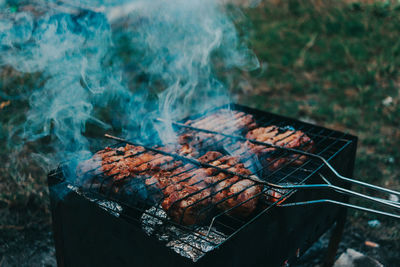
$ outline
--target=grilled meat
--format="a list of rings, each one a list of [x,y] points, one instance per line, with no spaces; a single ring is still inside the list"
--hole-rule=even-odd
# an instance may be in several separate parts
[[[173,162],[173,157],[163,155],[150,152],[138,153],[143,151],[143,147],[135,147],[130,150],[129,144],[125,148],[124,154],[110,158],[103,158],[102,166],[102,170],[105,174],[109,176],[113,176],[114,181],[119,181],[127,177],[137,175],[142,173],[147,174],[153,173],[159,170],[160,166],[168,162]]]
[[[233,209],[228,214],[246,216],[253,212],[258,202],[258,195],[263,187],[248,179],[244,179],[221,172],[214,168],[200,168],[192,164],[182,165],[181,161],[174,161],[172,157],[145,151],[143,147],[127,145],[125,147],[115,148],[107,148],[96,153],[92,158],[85,162],[78,168],[78,172],[83,172],[94,162],[101,165],[97,170],[112,178],[109,185],[113,186],[114,192],[119,192],[119,188],[128,182],[138,178],[142,179],[148,190],[155,189],[162,194],[153,197],[162,200],[161,205],[175,222],[190,225],[201,222],[209,215],[214,205],[221,210]],[[252,175],[236,157],[224,156],[219,152],[210,151],[197,159],[200,163],[206,163],[244,175]]]
[[[78,165],[77,174],[80,177],[82,185],[89,188],[98,187],[100,192],[111,190],[112,193],[119,193],[121,189],[127,192],[136,193],[124,186],[128,183],[132,184],[136,184],[136,190],[144,190],[145,181],[148,177],[157,173],[162,169],[165,171],[181,164],[181,161],[176,161],[173,157],[151,152],[147,152],[142,146],[134,146],[127,144],[125,147],[113,148],[108,147],[98,152],[91,158]],[[150,192],[154,195],[153,200],[159,198],[158,192]],[[157,189],[157,187],[152,187],[147,190]],[[133,178],[136,180],[132,183]],[[111,177],[112,179],[106,178]]]
[[[246,114],[244,112],[225,110],[220,110],[220,111],[193,121],[187,121],[185,124],[189,126],[207,130],[216,131],[227,134],[232,134],[234,135],[246,132],[256,127],[255,121],[252,115]],[[215,150],[224,151],[224,144],[220,142],[226,137],[220,135],[216,135],[211,133],[188,130],[179,136],[179,142],[181,145],[186,147],[190,150],[194,150],[205,153],[210,150]]]
[[[246,138],[258,141],[265,143],[288,148],[306,151],[313,152],[315,148],[314,143],[304,132],[297,130],[277,127],[272,125],[272,126],[256,128],[250,131],[246,134]],[[245,146],[258,155],[262,155],[262,158],[265,158],[265,164],[268,165],[268,169],[275,170],[288,163],[295,165],[300,165],[304,163],[307,158],[306,156],[297,154],[290,153],[287,155],[284,154],[285,151],[280,149],[261,145],[257,145],[250,142],[246,142]]]
[[[195,120],[188,120],[185,124],[193,127],[220,132],[228,134],[232,134],[236,133],[250,130],[256,127],[255,121],[252,115],[239,111],[235,111],[223,109],[210,115],[205,116]]]
[[[200,222],[204,220],[207,216],[209,212],[210,206],[210,202],[211,190],[202,186],[192,186],[186,183],[181,183],[172,185],[173,188],[172,193],[167,196],[162,203],[163,210],[166,210],[170,217],[175,221],[182,224],[187,225],[192,225]]]
[[[108,179],[110,186],[114,187],[116,192],[124,185],[136,184],[131,181],[141,180],[144,186],[148,191],[154,189],[158,192],[156,198],[161,201],[161,206],[175,222],[187,225],[199,223],[209,216],[213,207],[226,212],[231,215],[245,217],[249,215],[256,209],[263,187],[248,168],[254,162],[251,156],[256,155],[265,157],[270,170],[274,170],[291,161],[295,164],[301,164],[306,160],[305,156],[290,154],[279,157],[282,153],[280,149],[261,145],[256,145],[250,142],[237,142],[224,144],[223,151],[235,151],[235,156],[228,156],[216,151],[209,151],[219,147],[215,143],[223,143],[224,136],[189,130],[179,137],[179,147],[155,147],[160,150],[194,158],[201,163],[206,163],[237,174],[232,174],[213,168],[200,167],[193,164],[184,164],[170,156],[148,151],[144,147],[128,145],[117,148],[107,148],[98,152],[90,159],[81,164],[78,168],[77,173],[103,174],[113,179]],[[313,141],[301,131],[273,126],[255,128],[256,124],[252,116],[238,111],[231,112],[226,110],[193,121],[189,121],[185,124],[195,127],[236,135],[247,132],[246,138],[283,147],[312,151],[314,147]],[[266,200],[273,201],[279,198],[281,194],[274,194]],[[240,176],[252,177],[247,179]]]
[[[215,174],[217,170],[210,168],[200,168],[196,167],[191,164],[186,164],[185,166],[175,169],[172,171],[163,173],[162,175],[157,175],[152,177],[153,182],[156,182],[165,195],[161,205],[167,212],[173,221],[186,225],[191,225],[203,221],[209,214],[211,210],[213,186],[209,184],[207,178]],[[197,159],[203,163],[208,163],[222,156],[220,153],[211,151]]]
[[[186,166],[182,169],[177,169],[171,172],[151,177],[152,182],[158,184],[162,189],[165,197],[162,206],[174,221],[188,225],[196,223],[201,221],[208,216],[211,209],[211,204],[215,204],[220,210],[228,210],[231,215],[247,216],[254,211],[258,202],[258,197],[262,190],[262,186],[249,179],[243,179],[223,172],[219,172],[213,168],[196,168],[189,170],[190,166]],[[251,175],[251,172],[245,168],[243,164],[239,162],[237,158],[228,156],[223,156],[218,152],[212,151],[197,159],[201,162],[210,164],[243,175]],[[182,170],[187,170],[183,173],[182,174]]]
[[[113,174],[108,172],[113,171],[111,170],[121,168],[122,173],[121,178],[126,174],[125,168],[122,164],[118,164],[118,162],[123,161],[128,157],[133,156],[140,153],[140,152],[144,151],[144,147],[137,147],[129,145],[124,146],[126,147],[113,148],[107,147],[103,150],[97,152],[89,159],[79,164],[77,168],[77,175],[81,176],[87,173],[91,175],[96,175],[105,172],[109,175]]]
[[[224,210],[230,210],[227,214],[245,217],[252,213],[255,209],[258,202],[258,199],[263,187],[252,180],[240,178],[223,172],[221,172],[214,176],[207,179],[209,182],[215,185],[214,192],[213,203],[216,204],[219,209]],[[252,176],[252,172],[245,168],[244,164],[239,162],[238,158],[229,156],[226,156],[218,160],[210,163],[211,164],[238,174],[246,176]],[[253,176],[254,181],[258,179]]]

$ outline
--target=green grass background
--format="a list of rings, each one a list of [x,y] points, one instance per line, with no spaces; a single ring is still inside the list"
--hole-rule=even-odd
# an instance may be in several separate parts
[[[388,3],[363,4],[359,3],[348,4],[340,1],[299,1],[278,1],[278,4],[264,4],[259,8],[245,10],[251,21],[250,43],[262,63],[264,71],[257,71],[249,76],[250,83],[237,91],[240,101],[248,105],[315,122],[324,126],[352,133],[360,138],[356,166],[355,177],[369,182],[400,189],[400,79],[399,75],[400,57],[400,6]]]

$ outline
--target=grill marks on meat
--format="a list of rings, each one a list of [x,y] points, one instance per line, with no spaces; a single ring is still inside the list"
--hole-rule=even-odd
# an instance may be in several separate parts
[[[98,152],[90,159],[82,163],[78,171],[81,172],[88,169],[94,160],[102,166],[96,168],[105,175],[112,176],[113,192],[118,192],[120,186],[129,181],[140,178],[150,191],[160,192],[161,196],[157,195],[153,197],[161,200],[161,206],[175,222],[187,225],[192,225],[200,222],[209,216],[215,206],[221,210],[228,210],[244,202],[244,204],[232,210],[228,214],[246,216],[256,209],[258,198],[245,202],[262,191],[262,187],[250,180],[241,178],[220,172],[213,168],[200,168],[192,164],[183,164],[179,161],[175,161],[172,157],[146,151],[143,147],[128,145],[124,147],[114,148],[107,148]],[[202,163],[206,163],[244,175],[252,175],[237,158],[229,156],[223,156],[220,152],[210,151],[196,159]]]
[[[220,110],[219,111],[210,115],[194,120],[190,120],[185,123],[186,125],[202,129],[221,132],[221,133],[237,135],[255,128],[256,127],[256,123],[252,115],[240,111]],[[179,136],[179,142],[181,145],[189,150],[201,151],[207,148],[209,150],[223,150],[223,145],[219,142],[226,137],[219,135],[215,135],[210,133],[188,130]]]
[[[164,198],[161,204],[163,208],[175,222],[187,225],[191,225],[202,221],[208,216],[212,206],[211,198],[213,189],[208,182],[207,178],[215,174],[216,170],[211,168],[199,168],[191,164],[187,164],[181,168],[174,169],[173,171],[163,173],[152,177],[153,182],[155,181],[156,183],[164,193]],[[222,156],[220,153],[212,151],[197,159],[203,163],[208,163]],[[145,182],[151,182],[149,180]]]
[[[216,205],[216,207],[223,211],[231,209],[228,213],[232,215],[245,217],[252,213],[256,208],[258,201],[258,197],[262,190],[262,186],[249,179],[243,179],[223,172],[219,172],[213,168],[196,168],[189,170],[192,166],[185,166],[187,171],[183,173],[179,173],[180,169],[160,176],[154,176],[152,181],[165,177],[169,184],[165,186],[165,180],[156,182],[160,186],[164,185],[164,188],[160,188],[164,194],[164,199],[161,204],[164,209],[174,221],[187,225],[198,223],[205,219],[210,213],[212,207]],[[212,151],[197,159],[201,162],[210,164],[237,173],[244,175],[251,175],[251,172],[245,168],[243,164],[239,162],[237,158],[229,156],[223,156],[218,152]]]
[[[173,188],[171,194],[168,195],[161,204],[163,208],[175,222],[180,223],[186,225],[192,225],[198,223],[202,221],[207,217],[208,213],[202,209],[210,208],[210,203],[211,190],[207,188],[200,186],[193,186],[183,183],[175,184],[171,186]]]
[[[144,178],[159,172],[163,169],[164,171],[175,167],[183,163],[174,159],[173,157],[147,151],[142,146],[135,146],[127,144],[125,147],[113,148],[108,147],[94,154],[92,158],[81,163],[77,169],[77,175],[80,176],[95,175],[92,182],[95,184],[97,176],[102,176],[110,177],[113,178],[106,183],[108,186],[117,185],[112,188],[114,192],[118,192],[120,186],[121,186],[131,178]],[[102,178],[99,180],[103,181],[107,179]]]
[[[212,201],[219,208],[223,210],[231,210],[227,212],[231,215],[246,217],[252,213],[256,208],[259,196],[263,188],[262,186],[249,179],[243,179],[236,176],[232,177],[228,174],[221,172],[216,175],[208,179],[215,185],[214,189],[215,195]],[[211,163],[211,164],[230,171],[246,176],[252,176],[252,172],[246,169],[243,163],[239,163],[238,158],[229,156],[224,157]],[[258,178],[253,176],[254,180]]]
[[[175,222],[187,225],[199,223],[209,216],[214,207],[231,215],[246,217],[256,209],[259,198],[264,188],[260,183],[255,182],[257,179],[248,168],[254,161],[251,157],[257,155],[267,163],[270,170],[275,170],[290,161],[297,165],[304,163],[307,157],[294,154],[284,155],[280,157],[283,153],[280,149],[254,144],[250,142],[237,142],[226,144],[223,151],[234,151],[235,156],[228,156],[216,151],[209,151],[218,149],[217,143],[224,143],[226,137],[198,131],[187,130],[179,138],[180,147],[155,147],[160,150],[194,158],[201,163],[207,163],[238,174],[253,177],[248,179],[222,172],[214,168],[203,168],[190,164],[184,164],[170,156],[148,151],[142,147],[129,145],[117,148],[107,148],[98,152],[90,159],[79,165],[77,171],[78,175],[88,173],[92,175],[103,173],[111,178],[111,186],[115,187],[115,192],[129,181],[141,180],[148,190],[158,192],[153,196]],[[235,135],[245,134],[246,138],[283,147],[313,151],[314,143],[304,132],[288,128],[282,128],[274,125],[256,128],[256,124],[252,116],[241,112],[224,110],[193,121],[187,121],[186,124],[195,127]],[[271,201],[278,199],[281,195],[271,195]]]
[[[231,140],[229,139],[225,142],[221,142],[225,137],[203,132],[190,131],[181,135],[179,138],[180,143],[192,150],[198,151],[214,149],[221,151],[228,151],[236,156],[241,158],[243,163],[247,166],[251,166],[255,161],[254,155],[257,155],[263,165],[268,165],[268,169],[272,171],[277,169],[290,162],[291,165],[301,165],[306,161],[307,157],[303,155],[290,153],[284,154],[284,150],[261,145],[256,145],[250,142],[241,143],[237,142],[230,144]],[[223,126],[216,126],[216,123],[221,115],[215,114],[212,119],[207,117],[198,121],[186,123],[203,129],[209,129],[215,131],[220,131],[217,127],[227,130],[225,133],[229,133],[234,129],[233,136],[239,132],[248,132],[245,136],[247,139],[251,139],[278,146],[312,152],[314,151],[314,143],[304,132],[286,127],[284,128],[273,125],[265,127],[253,128],[256,125],[253,119],[246,119],[240,120],[250,124],[241,125],[243,129],[225,127],[223,122],[218,123]],[[218,142],[220,146],[224,145],[223,149],[216,145]],[[210,125],[215,126],[215,128],[211,127]]]
[[[305,133],[299,130],[289,129],[285,129],[272,125],[272,126],[256,128],[250,131],[246,134],[246,138],[282,147],[306,151],[313,152],[315,148],[314,143]],[[249,148],[256,154],[264,158],[270,170],[276,170],[288,162],[294,165],[300,165],[304,163],[307,157],[304,155],[295,154],[291,153],[282,157],[283,150],[271,147],[260,145],[258,145],[248,142],[244,145]]]
[[[221,110],[211,115],[192,121],[186,121],[187,125],[203,129],[215,131],[233,135],[239,135],[246,133],[245,138],[252,139],[262,142],[284,147],[313,152],[315,148],[314,143],[304,132],[286,127],[280,127],[273,125],[265,127],[258,127],[253,117],[243,112],[235,111]],[[254,144],[250,142],[227,144],[232,140],[222,141],[225,137],[204,132],[188,131],[179,137],[179,142],[189,150],[202,151],[212,150],[228,151],[236,156],[241,158],[243,163],[247,166],[252,166],[255,160],[253,155],[257,155],[263,165],[268,165],[268,169],[272,171],[277,169],[290,162],[291,165],[301,165],[306,161],[307,157],[303,155],[288,153],[284,155],[284,151],[280,149]]]
[[[127,174],[125,163],[126,158],[134,156],[144,151],[144,147],[137,147],[129,145],[124,146],[126,147],[113,148],[107,147],[103,150],[97,152],[89,159],[79,164],[77,168],[77,175],[80,176],[86,174],[96,175],[104,172],[108,175],[112,175],[118,173],[118,170],[121,171],[120,178]]]
[[[234,133],[252,129],[256,127],[256,123],[252,115],[239,111],[234,111],[223,109],[209,115],[205,116],[195,120],[189,120],[184,124],[194,127],[209,130],[222,132],[228,134],[234,134]]]
[[[130,176],[137,175],[141,173],[148,174],[158,171],[160,166],[168,162],[173,162],[174,158],[170,156],[163,156],[165,155],[149,152],[144,152],[143,154],[144,148],[142,147],[137,147],[129,145],[124,146],[124,153],[117,156],[113,156],[112,158],[104,158],[102,164],[102,170],[105,174],[109,176],[113,176],[114,181],[118,182],[119,181]],[[121,151],[117,149],[116,151]]]

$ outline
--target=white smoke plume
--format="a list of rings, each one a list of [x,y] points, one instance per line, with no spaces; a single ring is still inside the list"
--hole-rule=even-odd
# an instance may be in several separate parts
[[[93,124],[104,131],[119,128],[126,138],[137,138],[138,132],[141,138],[151,138],[148,129],[154,127],[153,119],[159,117],[169,120],[176,120],[194,112],[202,112],[208,108],[229,102],[230,98],[225,86],[215,74],[216,63],[221,64],[226,68],[254,69],[258,67],[258,60],[241,41],[225,5],[221,1],[209,0],[163,0],[101,1],[38,1],[14,11],[10,9],[7,1],[0,2],[3,11],[0,16],[0,67],[11,67],[22,73],[40,73],[44,80],[43,84],[24,95],[30,101],[25,122],[17,126],[9,138],[18,135],[21,142],[34,141],[48,136],[53,150],[52,158],[56,161],[90,154],[87,124]],[[164,142],[174,142],[175,136],[170,124],[157,128]],[[125,42],[126,49],[131,57],[121,61],[120,52],[125,53],[121,40]],[[135,79],[126,79],[136,71]]]

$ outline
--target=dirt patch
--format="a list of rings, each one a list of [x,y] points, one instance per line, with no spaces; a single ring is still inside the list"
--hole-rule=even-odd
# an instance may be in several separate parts
[[[397,266],[400,261],[400,244],[399,240],[386,240],[377,238],[381,229],[379,228],[374,228],[367,232],[363,229],[355,226],[349,221],[346,225],[342,239],[336,257],[337,259],[347,248],[351,248],[382,263],[385,266]],[[313,267],[322,266],[331,233],[331,231],[328,231],[311,247],[299,261],[296,267]],[[365,241],[371,241],[379,245],[379,247],[371,247],[366,245]],[[367,225],[367,221],[362,221],[363,225]]]
[[[48,225],[44,227],[37,226],[22,230],[10,229],[0,230],[0,256],[0,267],[13,266],[56,266],[55,251],[52,233],[50,228]]]

